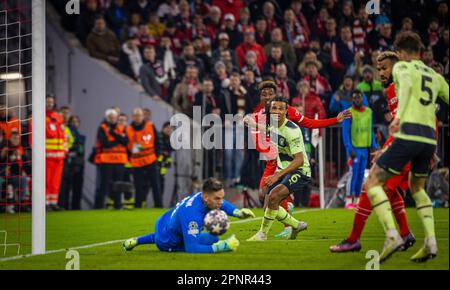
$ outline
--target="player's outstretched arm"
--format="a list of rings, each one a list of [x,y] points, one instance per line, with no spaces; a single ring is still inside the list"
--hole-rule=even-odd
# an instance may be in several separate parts
[[[221,207],[221,209],[229,216],[237,217],[238,218],[243,219],[253,217],[255,217],[255,215],[250,209],[242,208],[244,209],[239,209],[237,208],[229,202],[225,200],[224,201]]]
[[[317,120],[308,118],[299,113],[295,108],[288,106],[288,119],[294,122],[301,127],[313,129],[331,127],[329,126],[335,125],[341,122],[346,119],[351,118],[351,114],[349,110],[345,110],[338,115],[338,117],[326,119],[321,119]]]
[[[193,225],[194,221],[193,221],[186,225],[183,222],[183,238],[185,250],[188,253],[214,253],[214,249],[213,249],[212,245],[207,245],[201,244],[200,237],[200,230],[198,227],[198,223],[197,225],[197,229],[195,229]],[[197,231],[196,233],[194,232]]]

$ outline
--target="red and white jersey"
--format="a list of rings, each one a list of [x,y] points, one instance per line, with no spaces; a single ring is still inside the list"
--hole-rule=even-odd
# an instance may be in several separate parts
[[[398,97],[396,96],[395,87],[394,83],[392,82],[388,87],[386,93],[388,105],[388,109],[391,114],[393,119],[397,116],[396,115],[398,107]],[[383,146],[383,149],[385,149],[392,143],[394,139],[393,135],[390,135]],[[436,137],[438,134],[438,120],[436,120]]]
[[[388,87],[386,92],[388,105],[388,109],[394,119],[397,112],[398,103],[398,99],[396,95],[394,82],[393,84],[393,81]]]

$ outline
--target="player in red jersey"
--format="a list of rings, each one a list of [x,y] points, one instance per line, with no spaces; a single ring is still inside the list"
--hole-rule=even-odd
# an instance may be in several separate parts
[[[403,170],[401,175],[394,176],[385,183],[384,189],[390,201],[394,215],[399,226],[400,234],[405,242],[403,250],[406,250],[415,243],[415,239],[409,228],[407,220],[403,198],[400,190],[404,192],[409,188],[408,177],[410,169],[410,164],[408,163]],[[339,244],[330,247],[330,252],[342,252],[359,251],[361,248],[360,237],[365,225],[367,219],[371,213],[372,209],[370,201],[364,187],[363,189],[356,210],[352,231],[348,237]],[[398,102],[392,77],[392,69],[394,65],[398,60],[398,56],[394,52],[386,51],[379,55],[377,62],[377,68],[383,85],[387,87],[386,91],[388,107],[391,119],[395,119],[395,115],[397,111],[397,104]],[[384,151],[390,146],[394,138],[391,134],[381,150]],[[377,158],[381,152],[377,152],[372,162],[375,163]]]
[[[273,146],[271,146],[270,141],[266,135],[265,137],[265,125],[266,115],[265,108],[269,101],[276,96],[276,84],[272,81],[268,80],[260,83],[258,86],[260,93],[260,104],[255,107],[253,115],[245,119],[247,126],[263,130],[256,130],[253,135],[255,144],[258,151],[266,155],[268,160],[263,174],[261,178],[259,196],[261,202],[263,202],[268,187],[266,185],[266,179],[271,176],[276,172],[277,165],[276,158],[276,152]],[[328,127],[340,123],[345,119],[351,117],[350,111],[341,112],[337,117],[333,118],[318,120],[308,118],[304,116],[294,108],[288,105],[288,119],[294,122],[301,127],[313,129]],[[293,200],[291,196],[288,197],[279,204],[288,212],[293,208],[292,204]],[[291,228],[288,225],[283,232],[275,236],[278,237],[286,237],[290,235]]]

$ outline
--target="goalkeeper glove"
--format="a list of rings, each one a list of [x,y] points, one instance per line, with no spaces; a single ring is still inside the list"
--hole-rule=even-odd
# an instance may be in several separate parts
[[[236,251],[239,245],[239,241],[235,236],[234,234],[225,240],[222,240],[217,242],[212,245],[213,251],[215,253],[223,252]]]
[[[242,210],[237,209],[233,212],[233,216],[234,216],[241,219],[251,218],[255,218],[256,217],[254,213],[249,209],[245,208],[241,209]]]

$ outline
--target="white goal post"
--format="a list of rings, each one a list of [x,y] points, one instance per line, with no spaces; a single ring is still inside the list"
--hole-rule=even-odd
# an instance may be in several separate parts
[[[45,165],[45,106],[46,84],[46,9],[45,0],[32,0],[32,115],[32,136],[33,140],[32,147],[32,254],[41,254],[45,253],[46,202],[45,195],[45,184],[46,180]]]

